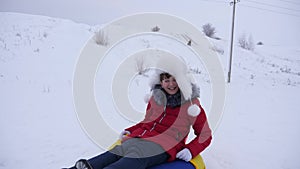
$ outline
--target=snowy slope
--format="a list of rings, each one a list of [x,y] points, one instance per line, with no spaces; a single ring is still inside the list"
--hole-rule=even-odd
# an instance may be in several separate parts
[[[43,168],[44,165],[48,168],[56,168],[61,164],[67,164],[66,156],[75,159],[79,154],[83,154],[88,150],[95,148],[93,144],[89,145],[90,141],[86,138],[79,125],[73,108],[72,83],[73,70],[78,56],[82,46],[91,35],[90,27],[86,25],[76,24],[70,21],[27,15],[8,13],[1,13],[0,19],[2,25],[0,29],[1,52],[0,71],[1,115],[0,130],[1,134],[0,149],[0,168]],[[89,147],[83,151],[82,145]]]
[[[13,13],[0,13],[0,105],[1,109],[0,118],[0,168],[8,169],[13,168],[59,168],[72,165],[79,158],[87,158],[103,151],[90,140],[81,128],[73,106],[72,83],[73,73],[78,56],[85,43],[93,34],[95,27],[76,23],[71,21],[53,18]],[[300,93],[300,46],[284,46],[284,41],[281,46],[257,45],[254,51],[246,51],[235,44],[232,72],[232,82],[228,86],[227,96],[222,120],[214,134],[213,144],[203,153],[207,168],[222,169],[226,168],[237,169],[263,169],[267,168],[280,169],[293,169],[300,168],[300,165],[296,158],[300,156],[300,149],[297,145],[300,141],[299,133],[300,133],[298,97]],[[228,59],[228,40],[210,40],[220,51],[220,59],[224,67],[224,75],[227,75]],[[147,77],[138,76],[131,85],[132,98],[144,96]],[[201,95],[205,108],[209,106],[210,97],[209,92],[203,91]],[[210,83],[205,77],[197,75],[201,82],[202,90],[209,89]],[[107,117],[114,121],[117,129],[122,128],[124,119],[118,119],[114,117]],[[135,89],[138,94],[132,94]],[[135,43],[141,42],[138,38]],[[136,104],[143,106],[140,102]]]

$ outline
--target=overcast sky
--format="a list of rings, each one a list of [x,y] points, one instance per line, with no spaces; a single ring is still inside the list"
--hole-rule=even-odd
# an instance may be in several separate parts
[[[147,12],[160,12],[174,15],[185,19],[199,28],[206,23],[211,23],[216,29],[218,35],[225,39],[229,39],[230,35],[232,14],[232,7],[227,0],[189,0],[187,1],[177,0],[91,0],[0,0],[0,12],[15,12],[47,16],[59,18],[69,19],[79,23],[83,23],[91,25],[105,24],[120,17],[136,13]],[[296,0],[240,0],[236,9],[236,38],[244,33],[252,34],[254,41],[261,41],[272,44],[280,44],[282,43],[296,45],[300,46],[300,35],[297,30],[300,30],[300,1]]]

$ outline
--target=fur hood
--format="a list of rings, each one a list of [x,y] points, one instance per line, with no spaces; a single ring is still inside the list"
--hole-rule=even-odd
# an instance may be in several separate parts
[[[200,90],[195,84],[193,77],[189,71],[187,65],[182,58],[175,56],[171,53],[165,52],[157,61],[155,66],[156,70],[155,74],[154,74],[150,80],[150,87],[152,89],[152,94],[154,98],[157,103],[162,105],[169,106],[167,105],[174,107],[179,106],[183,103],[189,101],[191,102],[191,106],[189,106],[188,110],[188,114],[195,117],[202,111],[199,106],[195,104],[192,104],[191,100],[194,98],[199,97]],[[154,90],[159,86],[160,82],[160,78],[159,77],[162,72],[167,72],[175,78],[180,90],[178,94],[171,95],[167,95],[162,89],[158,90]],[[146,102],[146,96],[145,99]]]
[[[194,94],[193,88],[193,84],[195,84],[195,79],[194,81],[193,77],[190,72],[189,72],[185,62],[177,57],[176,57],[172,55],[171,56],[165,55],[166,56],[162,57],[157,61],[155,73],[154,74],[150,80],[150,84],[149,84],[151,89],[154,89],[155,85],[160,84],[160,82],[159,75],[164,72],[166,72],[170,74],[175,77],[176,80],[183,96],[185,101],[186,100],[190,100],[191,99],[193,94]]]

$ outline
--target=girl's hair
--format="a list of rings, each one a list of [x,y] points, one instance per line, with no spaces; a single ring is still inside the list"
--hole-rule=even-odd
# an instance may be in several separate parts
[[[164,72],[160,74],[160,82],[161,82],[165,79],[167,79],[171,77],[173,75],[168,74],[170,73]]]

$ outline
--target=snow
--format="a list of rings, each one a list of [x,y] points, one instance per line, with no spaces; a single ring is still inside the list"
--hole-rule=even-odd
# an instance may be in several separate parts
[[[71,166],[78,158],[88,158],[104,151],[91,140],[81,127],[74,108],[72,88],[73,75],[77,60],[84,45],[94,34],[98,27],[76,23],[72,21],[42,16],[14,13],[0,12],[0,26],[0,105],[1,109],[0,118],[0,168],[8,169],[13,168],[58,168]],[[256,45],[254,51],[244,50],[235,43],[232,72],[232,82],[227,85],[226,103],[221,121],[214,133],[213,143],[202,154],[207,168],[224,169],[228,168],[233,169],[263,169],[267,168],[280,169],[295,169],[300,168],[298,160],[300,153],[299,143],[300,123],[300,110],[298,98],[300,94],[300,46],[286,46],[284,42],[280,45]],[[136,51],[137,47],[162,47],[167,48],[173,45],[166,39],[161,38],[159,43],[153,43],[157,37],[148,35],[134,38],[129,40],[110,53],[120,59],[122,52]],[[142,111],[145,107],[144,98],[148,91],[148,76],[137,76],[131,81],[129,96],[131,102],[137,109]],[[205,110],[209,112],[211,97],[211,91],[209,77],[203,67],[187,58],[193,68],[199,67],[203,73],[195,75],[201,87],[201,101]],[[229,40],[219,40],[209,39],[218,50],[224,71],[227,76]],[[104,117],[113,128],[118,131],[132,123],[119,116],[110,113],[105,113]],[[109,100],[102,97],[109,93],[97,88],[97,102],[109,110],[112,105]],[[113,72],[119,60],[114,60],[107,56],[107,62],[113,64],[104,66],[106,72]],[[109,81],[96,79],[96,84],[108,85]],[[174,50],[180,52],[177,45]]]

